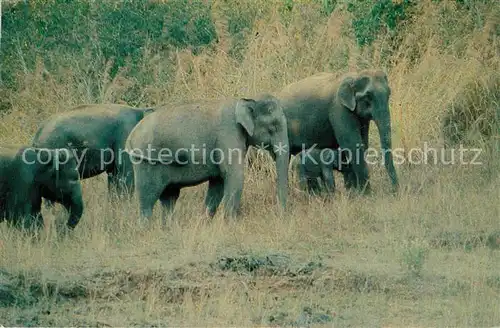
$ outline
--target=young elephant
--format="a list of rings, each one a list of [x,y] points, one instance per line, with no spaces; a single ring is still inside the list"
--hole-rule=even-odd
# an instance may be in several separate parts
[[[213,216],[222,200],[226,215],[233,217],[237,215],[243,188],[245,156],[249,145],[255,145],[268,150],[276,162],[277,176],[277,192],[281,205],[285,208],[288,188],[288,170],[289,158],[286,119],[278,100],[270,95],[263,95],[254,99],[243,98],[235,99],[222,103],[218,101],[194,102],[177,106],[167,107],[148,116],[137,125],[129,135],[126,148],[133,160],[136,192],[139,199],[141,216],[150,219],[155,202],[159,199],[163,206],[163,217],[172,211],[180,193],[180,188],[197,185],[208,180],[208,187],[205,202],[209,217]]]
[[[33,227],[37,229],[42,228],[44,223],[41,211],[42,197],[62,204],[69,212],[69,218],[66,225],[72,230],[78,223],[83,213],[83,200],[76,159],[67,149],[45,149],[11,146],[1,146],[0,151],[0,222],[6,220],[15,226],[29,229]]]
[[[316,148],[311,148],[301,151],[297,156],[297,165],[299,173],[299,184],[301,189],[306,191],[311,195],[315,195],[320,194],[325,191],[330,194],[334,193],[336,187],[333,170],[337,170],[343,174],[347,190],[353,186],[347,185],[352,182],[352,168],[345,157],[341,158],[338,150],[327,148],[320,149]]]
[[[301,189],[306,191],[312,195],[318,195],[325,191],[329,194],[333,194],[335,190],[335,181],[333,171],[335,169],[340,171],[339,159],[338,156],[339,152],[335,150],[327,148],[322,149],[312,148],[314,149],[302,150],[297,156],[299,176],[299,184]]]
[[[131,195],[133,188],[133,172],[129,156],[123,153],[126,138],[135,125],[148,113],[155,110],[151,108],[134,108],[129,106],[117,104],[89,104],[79,106],[51,117],[40,126],[33,139],[32,143],[33,147],[57,148],[70,148],[77,157],[79,173],[82,179],[90,178],[106,172],[108,176],[108,190],[119,195]]]

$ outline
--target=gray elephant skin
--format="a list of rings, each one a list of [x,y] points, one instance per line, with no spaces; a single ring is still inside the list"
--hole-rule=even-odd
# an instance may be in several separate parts
[[[64,206],[69,213],[69,218],[66,226],[72,230],[78,224],[84,209],[81,185],[78,172],[76,159],[69,151],[62,149],[38,149],[26,146],[10,146],[0,146],[0,222],[5,221],[19,228],[32,229],[38,230],[43,227],[44,223],[41,211],[42,197],[51,201],[59,203]]]
[[[32,141],[33,147],[64,148],[72,149],[78,161],[78,169],[81,179],[90,178],[106,172],[108,177],[108,190],[120,196],[126,195],[130,197],[133,192],[133,171],[129,157],[124,149],[126,138],[135,125],[149,113],[155,110],[151,108],[135,108],[130,106],[118,104],[84,104],[54,115],[41,124]]]
[[[295,155],[305,149],[314,148],[323,148],[340,149],[350,165],[350,171],[343,175],[347,189],[354,188],[365,195],[371,192],[368,169],[364,156],[365,152],[368,147],[369,125],[372,119],[378,127],[384,163],[392,185],[392,191],[396,192],[399,188],[399,184],[393,161],[391,134],[391,124],[389,106],[389,100],[391,92],[386,74],[380,70],[364,70],[356,72],[351,72],[340,76],[334,73],[320,73],[292,83],[282,89],[277,96],[281,100],[287,119],[290,148],[290,154]]]
[[[333,170],[336,170],[342,172],[341,161],[339,158],[340,151],[327,148],[322,149],[314,148],[301,151],[296,158],[296,163],[299,175],[299,184],[301,189],[308,192],[311,195],[321,195],[324,191],[328,194],[333,194],[335,191],[335,180]]]
[[[245,157],[249,146],[259,145],[267,150],[276,163],[277,175],[277,193],[280,204],[285,209],[288,189],[288,167],[289,163],[287,125],[279,100],[270,95],[264,94],[254,98],[235,98],[224,100],[195,101],[174,106],[163,106],[142,120],[129,135],[126,146],[133,160],[136,194],[139,200],[141,218],[150,218],[156,202],[159,198],[163,208],[163,219],[172,211],[183,187],[193,186],[208,181],[208,187],[205,200],[206,211],[209,217],[213,217],[222,200],[224,207],[224,217],[233,217],[238,216],[244,181]],[[150,151],[145,150],[150,147]]]

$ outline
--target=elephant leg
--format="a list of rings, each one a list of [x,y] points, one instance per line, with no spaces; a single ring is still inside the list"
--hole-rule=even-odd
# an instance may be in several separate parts
[[[242,168],[237,167],[227,173],[224,179],[224,194],[223,198],[224,212],[224,216],[234,218],[239,214],[241,199],[244,181],[244,177]]]
[[[346,190],[351,191],[355,186],[356,180],[355,182],[355,177],[354,172],[349,168],[351,167],[347,167],[342,170],[342,173],[344,181],[344,185],[346,189]]]
[[[362,145],[361,136],[358,134],[350,137],[346,136],[339,136],[338,138],[342,145],[342,152],[347,151],[350,155],[348,168],[352,171],[352,176],[348,180],[352,180],[355,189],[362,194],[371,194],[371,189],[369,181],[369,174],[367,164],[365,160],[365,147]]]
[[[116,193],[121,197],[125,196],[129,198],[132,196],[134,187],[134,177],[132,163],[128,154],[123,154],[120,149],[116,149],[115,153],[118,157],[114,164],[114,173],[116,177],[115,187],[116,189]]]
[[[312,176],[310,172],[306,169],[308,164],[304,163],[302,163],[302,157],[298,157],[299,163],[299,185],[301,190],[307,192],[312,195],[314,190],[317,190],[319,188],[318,183],[316,179],[316,177]]]
[[[31,233],[39,231],[44,228],[45,224],[44,223],[44,219],[41,212],[42,198],[38,195],[32,197],[31,201],[28,201],[23,205],[24,209],[23,213],[27,213],[22,217],[22,226],[23,230],[26,230]]]
[[[314,182],[311,182],[309,178],[305,177],[299,180],[299,186],[301,191],[305,192],[310,194],[312,189],[314,189]]]
[[[72,194],[64,197],[61,203],[65,208],[69,215],[67,222],[67,227],[70,229],[74,229],[79,222],[83,214],[84,206],[82,197],[82,193],[81,186],[73,190]]]
[[[139,164],[134,171],[136,180],[135,187],[135,192],[138,198],[139,203],[140,217],[149,221],[153,213],[153,208],[163,191],[168,185],[153,169],[148,167],[148,164]]]
[[[308,191],[309,187],[309,180],[307,176],[301,174],[299,177],[299,186],[302,191]]]
[[[148,220],[152,217],[153,213],[153,209],[156,202],[161,194],[161,190],[158,186],[157,188],[149,188],[149,190],[138,190],[137,193],[139,201],[140,214],[141,218],[144,218]]]
[[[352,161],[352,158],[348,158],[343,154],[341,154],[339,164],[334,168],[337,170],[342,174],[344,182],[344,186],[347,191],[350,192],[356,185],[356,178],[355,174],[352,169],[352,163],[349,162],[349,160]]]
[[[333,194],[335,191],[335,181],[333,173],[333,169],[330,167],[323,167],[323,176],[326,190],[328,191],[326,192]]]
[[[222,200],[224,195],[224,184],[223,179],[217,178],[209,180],[207,192],[205,200],[205,203],[207,214],[211,219],[215,215],[216,211]]]
[[[163,191],[160,196],[159,199],[162,205],[162,226],[165,226],[167,217],[169,216],[173,213],[175,206],[176,202],[178,199],[180,195],[180,188],[178,187],[168,187],[163,190]]]
[[[317,180],[320,178],[316,177],[309,177],[307,180],[307,190],[310,196],[316,196],[320,194],[321,192],[321,185],[319,181]]]
[[[307,179],[303,178],[300,178],[299,181],[299,186],[300,190],[304,191],[308,191],[308,183]]]
[[[369,176],[367,166],[363,159],[359,161],[361,162],[353,164],[353,167],[354,173],[352,177],[355,187],[361,194],[367,195],[371,193],[371,188],[368,176]]]

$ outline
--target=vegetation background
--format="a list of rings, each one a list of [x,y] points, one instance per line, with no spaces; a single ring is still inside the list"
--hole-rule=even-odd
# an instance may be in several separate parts
[[[62,207],[45,213],[47,228],[36,241],[4,226],[0,226],[0,324],[7,326],[89,325],[108,326],[178,325],[423,326],[495,326],[500,322],[499,199],[500,9],[497,1],[477,0],[370,1],[356,0],[180,0],[164,1],[6,0],[2,2],[2,24],[0,82],[0,143],[29,143],[41,119],[83,103],[115,102],[141,106],[205,97],[250,96],[260,92],[275,92],[289,83],[321,71],[343,72],[365,68],[382,68],[389,74],[394,146],[404,150],[408,161],[397,167],[403,189],[396,198],[387,193],[389,182],[382,165],[371,165],[375,196],[362,198],[346,198],[339,175],[339,191],[333,199],[309,198],[297,189],[295,171],[291,168],[290,210],[281,218],[274,197],[274,171],[268,157],[253,153],[255,161],[248,167],[243,198],[243,217],[238,222],[226,222],[217,217],[209,224],[201,217],[205,184],[183,190],[172,222],[163,231],[158,225],[147,232],[136,230],[137,204],[107,202],[105,176],[83,181],[86,211],[73,236],[57,237],[56,226],[67,217]],[[480,165],[460,164],[458,145],[481,149]],[[379,147],[376,126],[371,131],[370,145]],[[417,150],[426,145],[439,151],[427,156]],[[450,159],[455,150],[455,163],[446,165],[440,161]],[[466,152],[464,160],[471,161],[474,153]]]

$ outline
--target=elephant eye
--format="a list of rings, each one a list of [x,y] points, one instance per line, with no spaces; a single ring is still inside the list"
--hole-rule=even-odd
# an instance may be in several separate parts
[[[272,123],[271,123],[270,127],[268,129],[269,133],[273,134],[278,132],[280,128],[280,126],[279,121],[276,120]]]
[[[363,105],[367,107],[371,105],[373,101],[373,95],[371,93],[367,93],[367,94],[363,96],[360,100],[360,101]]]

